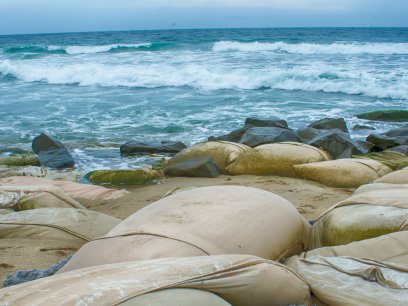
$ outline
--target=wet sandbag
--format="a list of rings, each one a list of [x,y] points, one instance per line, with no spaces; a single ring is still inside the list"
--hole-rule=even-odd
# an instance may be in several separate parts
[[[350,158],[352,159],[343,159],[298,165],[294,166],[295,170],[302,178],[318,182],[329,187],[344,188],[355,188],[361,186],[361,185],[370,183],[392,171],[390,168],[375,160]]]
[[[380,152],[373,152],[368,154],[362,155],[357,155],[354,157],[360,158],[364,158],[376,160],[389,167],[393,170],[398,170],[408,166],[408,156],[404,154],[399,152],[389,151],[382,151]]]
[[[270,192],[254,188],[233,186],[214,186],[198,188],[181,192],[161,199],[140,210],[123,221],[106,235],[83,246],[73,257],[61,271],[68,271],[84,267],[110,263],[158,258],[226,254],[249,254],[275,260],[279,260],[285,257],[300,253],[307,248],[310,226],[291,203],[281,197]]]
[[[11,177],[0,179],[0,185],[15,186],[55,186],[61,188],[61,190],[76,200],[107,200],[115,199],[119,198],[128,193],[128,192],[124,190],[120,190],[87,184],[83,184],[70,181],[62,180],[54,180],[45,178],[29,177],[17,176],[15,177]]]
[[[387,189],[404,188],[408,188],[408,184],[400,184],[380,183],[370,183],[372,184],[368,184],[362,185],[356,189],[353,193],[353,195],[354,195],[366,192],[378,190]]]
[[[81,204],[63,192],[60,188],[53,186],[0,186],[0,208],[2,204],[1,201],[2,197],[9,197],[11,206],[16,211],[41,208],[61,207],[85,209],[85,207]]]
[[[344,245],[319,248],[302,253],[302,254],[293,256],[285,260],[285,264],[291,268],[296,270],[296,261],[300,258],[307,258],[315,256],[329,257],[344,256],[364,258],[367,258],[379,261],[408,264],[408,231],[402,231],[380,236],[374,238],[357,241]]]
[[[48,305],[75,305],[87,300],[87,305],[133,305],[132,300],[144,294],[162,289],[182,288],[209,291],[217,295],[231,305],[238,306],[308,305],[310,298],[310,292],[308,286],[294,273],[285,266],[275,262],[257,257],[245,255],[221,255],[217,256],[206,256],[158,259],[154,260],[125,262],[92,267],[65,273],[59,273],[50,277],[0,290],[0,304],[21,305],[25,304]],[[189,305],[199,305],[200,301],[195,301]],[[153,305],[149,302],[143,305]]]
[[[84,209],[64,208],[38,208],[40,209],[29,210],[2,215],[0,217],[0,238],[8,238],[57,239],[78,239],[82,241],[88,241],[104,235],[121,222],[121,220],[104,214]]]
[[[196,144],[180,152],[167,161],[169,166],[185,161],[198,157],[208,157],[212,159],[216,165],[223,173],[228,173],[225,168],[229,165],[239,157],[242,153],[253,150],[251,148],[243,144],[236,143],[224,141],[210,141]]]
[[[408,298],[408,265],[389,263],[349,257],[317,257],[317,256],[298,260],[296,272],[309,286],[312,292],[317,298],[323,302],[333,306],[356,305],[362,305],[395,306],[406,305]]]
[[[85,179],[86,179],[95,184],[106,185],[140,185],[149,184],[163,177],[163,172],[150,169],[133,169],[131,170],[95,170],[90,172],[85,175]]]
[[[335,205],[318,218],[312,227],[310,237],[310,249],[326,246],[344,245],[352,242],[372,238],[399,231],[404,231],[408,229],[408,189],[404,188],[395,188],[393,189],[385,189],[375,190],[354,195],[347,199]]]
[[[39,166],[40,164],[38,157],[34,154],[21,154],[23,155],[7,156],[0,156],[0,165],[11,166]]]
[[[404,168],[404,169],[392,172],[374,181],[375,183],[379,183],[398,184],[408,184],[408,167]]]
[[[232,164],[227,167],[227,171],[234,175],[243,175],[247,174],[258,175],[276,175],[288,177],[296,177],[298,176],[293,167],[295,165],[330,160],[329,154],[315,147],[301,143],[291,142],[284,142],[282,143],[266,144],[257,147],[240,155]]]

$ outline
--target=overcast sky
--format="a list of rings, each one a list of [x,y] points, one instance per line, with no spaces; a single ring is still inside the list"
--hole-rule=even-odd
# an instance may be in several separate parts
[[[242,27],[287,27],[340,26],[408,26],[408,0],[247,0],[129,0],[0,0],[0,34],[38,33],[119,30],[167,29],[176,28],[219,28]]]

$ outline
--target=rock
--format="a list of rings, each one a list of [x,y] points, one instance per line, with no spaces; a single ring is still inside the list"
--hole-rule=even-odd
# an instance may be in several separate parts
[[[332,130],[330,129],[339,129],[347,133],[348,133],[348,129],[345,120],[342,118],[325,118],[312,123],[307,127],[318,129]]]
[[[360,119],[372,120],[377,121],[384,121],[403,122],[407,122],[408,120],[408,110],[380,110],[382,111],[377,111],[365,113],[357,114],[356,117]]]
[[[353,131],[366,130],[375,130],[375,128],[371,126],[357,124],[355,125],[354,125],[352,129]]]
[[[139,185],[148,184],[163,178],[163,172],[147,168],[147,169],[118,170],[95,170],[88,173],[83,177],[94,184],[107,185]]]
[[[59,169],[66,168],[71,168],[75,166],[74,160],[72,156],[67,149],[62,143],[43,133],[42,132],[39,136],[35,137],[32,143],[32,149],[38,156],[42,165],[47,167]]]
[[[134,155],[141,154],[166,153],[177,153],[181,151],[187,147],[184,143],[177,141],[145,142],[129,141],[120,146],[120,152],[122,156]]]
[[[374,144],[373,151],[381,151],[402,145],[408,145],[408,125],[405,125],[400,128],[394,129],[384,133],[378,134],[372,134],[368,136],[366,140]]]
[[[167,176],[186,177],[208,177],[212,178],[217,177],[222,174],[220,170],[216,165],[212,159],[207,157],[197,157],[192,159],[180,162],[166,167],[164,171]]]
[[[245,125],[251,125],[255,127],[273,127],[288,128],[288,124],[286,120],[280,119],[271,119],[267,120],[254,118],[246,118],[245,123]]]
[[[248,129],[242,137],[239,142],[249,146],[254,147],[265,144],[289,141],[297,142],[298,138],[295,132],[291,130],[285,128],[273,127],[255,127]]]
[[[403,154],[408,155],[408,145],[401,145],[399,146],[398,146],[391,148],[386,151],[389,151],[398,152]]]
[[[308,144],[311,140],[320,135],[324,133],[326,131],[308,127],[307,128],[299,129],[296,132],[297,135],[301,142],[304,143]]]
[[[249,125],[245,125],[245,126],[237,130],[235,130],[228,134],[220,136],[214,137],[215,136],[210,136],[208,139],[208,141],[221,141],[238,142],[248,129],[249,129],[255,126]]]

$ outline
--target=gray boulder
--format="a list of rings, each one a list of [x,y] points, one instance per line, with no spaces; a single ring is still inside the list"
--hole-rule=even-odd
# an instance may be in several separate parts
[[[41,164],[44,166],[57,169],[70,168],[74,167],[75,163],[73,157],[65,146],[59,141],[43,133],[33,139],[32,146],[33,151],[38,155]]]
[[[143,154],[166,153],[177,153],[188,147],[184,143],[177,141],[145,142],[129,141],[120,146],[120,152],[122,156],[134,155]]]
[[[408,155],[408,145],[402,145],[398,146],[391,148],[385,151],[391,151],[401,153],[407,155]]]
[[[352,129],[353,131],[366,130],[375,130],[375,128],[371,126],[357,124],[355,125],[354,125]]]
[[[324,132],[326,131],[308,127],[307,128],[299,129],[296,132],[297,135],[301,142],[304,143],[308,144],[311,140],[320,135],[326,133]]]
[[[348,133],[348,129],[345,120],[342,118],[325,118],[320,120],[319,120],[308,125],[308,127],[309,127],[317,129],[323,129],[327,130],[334,129],[339,129],[347,133]]]
[[[245,125],[251,125],[255,127],[273,127],[288,128],[288,124],[286,120],[280,119],[268,119],[268,120],[253,118],[246,118],[245,123]]]
[[[295,132],[291,130],[285,128],[273,127],[252,127],[246,131],[239,141],[239,142],[251,147],[255,147],[264,144],[281,142],[288,141],[292,141],[297,142],[299,140]]]
[[[372,134],[368,136],[366,140],[374,144],[373,151],[380,151],[403,145],[408,145],[408,125],[405,125],[400,128],[395,129],[379,134]]]
[[[235,130],[228,134],[215,137],[214,136],[210,136],[208,139],[208,141],[223,141],[238,142],[248,129],[254,127],[251,125],[245,125],[245,126],[237,130]]]
[[[182,177],[207,177],[211,178],[218,177],[221,173],[221,172],[212,159],[208,157],[197,157],[182,162],[167,166],[163,169],[166,176]]]

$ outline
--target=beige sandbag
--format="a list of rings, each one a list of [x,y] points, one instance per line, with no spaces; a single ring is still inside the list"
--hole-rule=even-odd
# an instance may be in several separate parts
[[[408,168],[404,168],[404,169],[392,172],[374,181],[376,183],[380,183],[399,184],[408,184]]]
[[[267,144],[259,146],[242,154],[231,164],[226,168],[228,172],[234,175],[243,175],[247,174],[258,175],[277,175],[289,177],[296,177],[298,176],[293,167],[294,165],[317,162],[322,161],[326,161],[331,159],[327,153],[315,147],[305,144],[293,142],[283,142],[281,143]]]
[[[221,255],[219,256],[206,256],[158,259],[146,261],[135,261],[91,267],[66,273],[61,273],[46,278],[0,290],[0,304],[21,305],[27,304],[46,305],[75,305],[85,303],[89,305],[116,305],[146,293],[161,289],[182,288],[195,289],[213,292],[233,306],[309,305],[310,293],[309,288],[297,275],[281,264],[257,257],[245,255]]]
[[[1,198],[8,196],[9,199],[15,199],[7,205],[16,211],[40,208],[60,207],[86,209],[83,205],[76,201],[66,194],[59,188],[54,186],[0,186],[0,206],[2,206]],[[7,207],[4,202],[3,207]]]
[[[110,263],[158,258],[207,255],[230,254],[249,254],[275,260],[301,253],[307,247],[310,224],[302,217],[291,203],[277,195],[266,191],[254,188],[233,186],[211,186],[185,191],[163,198],[145,207],[123,221],[104,237],[95,240],[83,246],[66,265],[61,271],[68,271],[84,267]]]
[[[181,162],[197,157],[210,157],[221,171],[226,174],[225,168],[238,158],[241,154],[247,151],[251,151],[251,148],[243,144],[236,143],[224,141],[210,141],[196,144],[183,150],[170,159],[168,161],[168,165],[172,165]]]
[[[8,214],[14,212],[13,210],[9,209],[0,209],[0,215],[3,215]]]
[[[15,177],[11,177],[0,179],[0,185],[15,186],[46,186],[46,185],[59,187],[67,194],[76,200],[99,200],[97,199],[109,200],[119,198],[128,193],[127,191],[108,188],[88,184],[84,184],[76,183],[71,181],[57,180],[53,180],[45,178],[31,177],[17,176]]]
[[[119,304],[121,306],[191,306],[232,306],[230,304],[215,294],[208,291],[193,289],[175,288],[173,289],[167,289],[156,291],[151,292],[137,296]]]
[[[57,239],[77,239],[89,241],[97,237],[105,235],[108,232],[115,226],[119,224],[121,220],[104,214],[84,209],[64,208],[38,208],[40,209],[29,210],[7,214],[0,216],[0,238],[29,238],[38,239],[42,238]]]
[[[302,253],[302,254],[293,256],[285,260],[285,264],[291,268],[296,270],[296,263],[299,258],[307,258],[315,256],[329,257],[342,256],[365,258],[381,261],[397,263],[408,264],[408,231],[404,231],[400,232],[397,232],[373,238],[354,242],[344,245],[329,247],[325,247],[319,248]]]
[[[375,160],[351,158],[352,159],[343,159],[298,165],[294,166],[295,170],[302,178],[315,181],[330,187],[345,188],[355,188],[361,185],[370,183],[382,176],[386,175],[392,171],[390,168]]]
[[[408,184],[398,184],[380,183],[370,183],[372,184],[368,184],[362,185],[355,190],[354,189],[353,195],[354,195],[370,191],[385,189],[405,188],[408,188]]]
[[[309,285],[313,294],[320,300],[332,306],[357,305],[379,305],[395,306],[406,305],[408,300],[408,265],[387,263],[378,261],[348,257],[311,257],[306,259],[299,259],[296,271],[301,278]]]
[[[355,241],[372,238],[398,231],[404,231],[408,229],[408,189],[404,188],[396,188],[392,189],[382,189],[364,192],[353,196],[335,205],[319,217],[313,225],[310,236],[310,249],[327,246],[343,245]]]

